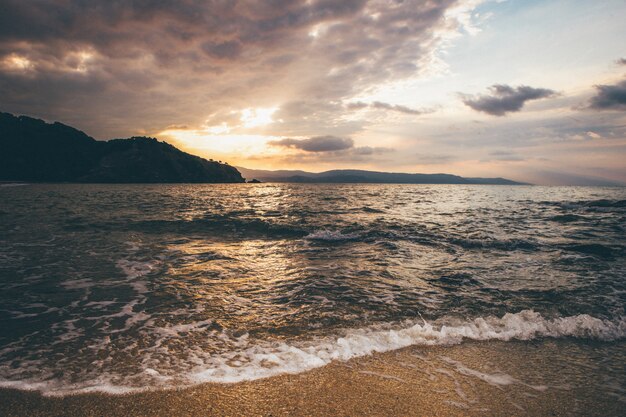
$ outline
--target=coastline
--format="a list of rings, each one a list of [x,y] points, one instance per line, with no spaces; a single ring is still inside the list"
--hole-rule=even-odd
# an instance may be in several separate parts
[[[37,392],[0,389],[0,416],[77,416],[92,415],[123,416],[292,415],[336,415],[340,416],[365,415],[558,415],[621,415],[626,399],[623,386],[626,342],[592,342],[568,339],[545,339],[528,342],[469,342],[453,346],[420,347],[416,346],[341,362],[334,362],[325,367],[294,375],[281,375],[260,380],[230,384],[204,384],[187,388],[118,395],[94,393],[57,397],[46,397]],[[613,375],[606,375],[606,367],[619,370]]]

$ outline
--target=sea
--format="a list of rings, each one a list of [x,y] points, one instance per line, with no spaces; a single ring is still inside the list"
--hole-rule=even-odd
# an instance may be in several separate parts
[[[332,363],[413,346],[446,346],[477,343],[531,343],[552,339],[569,340],[591,350],[606,346],[625,356],[626,320],[626,188],[457,185],[355,184],[264,184],[97,185],[93,184],[0,184],[0,387],[35,390],[49,396],[90,392],[123,393],[191,386],[203,383],[234,383],[285,374],[297,374]],[[606,371],[615,396],[624,402],[626,388],[623,368]]]

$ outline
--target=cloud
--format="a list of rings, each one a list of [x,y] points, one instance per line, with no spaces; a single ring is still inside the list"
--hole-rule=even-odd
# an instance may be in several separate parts
[[[511,112],[519,112],[527,101],[535,100],[554,96],[556,92],[552,90],[543,88],[535,88],[527,86],[519,86],[515,88],[507,85],[497,84],[490,87],[491,95],[486,95],[470,96],[462,94],[463,103],[475,110],[496,116],[503,116]]]
[[[489,158],[483,159],[483,161],[495,160],[502,161],[523,161],[526,159],[512,151],[501,150],[499,151],[495,151],[489,152]]]
[[[338,136],[350,136],[364,129],[366,123],[362,120],[346,120],[343,116],[346,114],[343,106],[339,101],[315,100],[308,98],[309,99],[288,101],[281,105],[274,115],[274,119],[281,121],[272,126],[269,134],[277,136],[309,136],[316,135],[318,131]]]
[[[190,127],[186,125],[182,125],[174,124],[166,127],[166,130],[189,130],[190,128]]]
[[[247,158],[248,161],[261,162],[269,161],[276,163],[290,165],[313,165],[317,167],[325,166],[329,168],[336,168],[346,163],[351,166],[358,165],[368,166],[373,161],[380,163],[391,162],[383,156],[394,154],[394,149],[384,147],[380,147],[360,146],[362,147],[353,147],[337,151],[319,152],[314,152],[300,151],[292,153],[282,153],[278,155],[260,155]]]
[[[394,149],[386,147],[377,147],[363,146],[361,147],[357,147],[353,148],[352,152],[354,155],[367,156],[387,153],[395,151]]]
[[[597,110],[626,110],[626,79],[614,85],[598,85],[594,87],[597,89],[597,94],[593,97],[590,100],[589,108]]]
[[[350,138],[346,138],[331,136],[318,136],[307,139],[300,139],[302,140],[288,138],[279,140],[271,141],[267,142],[271,146],[275,146],[293,148],[308,152],[328,152],[346,150],[354,147],[354,141]]]
[[[626,65],[626,58],[621,58],[616,61],[616,63],[619,65]]]
[[[238,40],[232,40],[218,43],[212,42],[207,42],[202,45],[202,48],[205,53],[211,57],[219,59],[235,59],[241,54],[243,46]]]
[[[354,146],[354,141],[350,138],[344,137],[328,136],[318,136],[305,139],[296,139],[288,138],[279,140],[269,141],[267,145],[272,146],[290,148],[297,150],[297,152],[285,154],[278,156],[273,155],[271,158],[274,162],[278,161],[282,163],[292,164],[295,163],[301,164],[340,163],[359,163],[370,162],[381,155],[386,154],[393,153],[394,149],[386,147],[358,146]]]
[[[247,108],[278,108],[272,134],[282,136],[309,136],[320,130],[316,125],[328,125],[326,132],[341,135],[360,129],[344,115],[349,111],[342,104],[382,84],[412,77],[427,72],[450,34],[459,32],[464,25],[464,18],[452,12],[459,7],[459,0],[426,1],[422,0],[389,1],[371,0],[246,0],[236,1],[208,0],[161,0],[92,2],[81,0],[53,0],[41,1],[3,0],[0,19],[0,95],[3,99],[3,111],[22,113],[73,124],[100,138],[124,136],[138,129],[156,133],[172,123],[198,127],[212,114],[227,114]],[[374,102],[372,108],[417,115],[420,110]],[[309,108],[309,113],[298,113],[289,103],[300,103],[299,108]],[[327,111],[328,103],[339,108],[335,113]]]
[[[371,108],[375,109],[384,110],[394,111],[406,114],[413,115],[420,115],[431,111],[427,110],[419,110],[404,106],[400,105],[394,105],[378,101],[375,101],[371,103],[365,103],[360,101],[358,102],[353,102],[346,105],[347,108],[353,110],[358,110],[366,108]]]
[[[445,154],[420,154],[422,153],[413,155],[412,160],[416,163],[422,165],[435,165],[448,163],[454,160],[454,156]]]

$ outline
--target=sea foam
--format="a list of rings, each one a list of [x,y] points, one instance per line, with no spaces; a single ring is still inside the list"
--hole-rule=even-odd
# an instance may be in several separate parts
[[[43,395],[61,396],[70,394],[92,392],[103,392],[114,394],[188,386],[204,383],[233,383],[258,379],[283,374],[295,374],[321,367],[335,361],[346,361],[353,358],[390,351],[415,345],[423,346],[452,345],[461,343],[465,340],[484,341],[495,340],[499,341],[528,340],[545,337],[557,338],[566,337],[604,341],[614,341],[626,338],[626,317],[613,321],[603,320],[585,314],[567,317],[547,319],[530,309],[515,313],[508,313],[501,317],[481,317],[465,322],[443,319],[430,323],[425,321],[399,324],[383,324],[365,328],[344,330],[341,335],[327,336],[301,342],[261,342],[250,339],[246,333],[231,341],[235,349],[217,354],[194,350],[192,358],[187,358],[188,363],[177,363],[175,375],[167,369],[156,369],[149,365],[138,375],[121,375],[102,372],[90,380],[79,383],[67,383],[61,380],[16,380],[0,379],[0,387],[42,391]],[[189,331],[202,331],[208,321],[166,328],[160,332],[165,337]],[[507,384],[502,378],[496,380],[491,378],[492,383]]]
[[[507,313],[502,318],[488,317],[451,325],[439,325],[426,322],[410,324],[406,327],[390,328],[381,325],[362,329],[347,330],[343,336],[334,338],[328,337],[319,339],[306,345],[299,345],[284,343],[252,346],[244,350],[209,358],[202,370],[196,370],[190,374],[190,379],[195,382],[237,382],[262,378],[284,373],[297,373],[326,365],[335,360],[344,361],[357,357],[394,350],[414,345],[427,346],[460,344],[464,339],[478,341],[497,340],[501,341],[520,340],[529,340],[540,337],[572,337],[608,341],[620,340],[626,337],[626,318],[622,317],[616,322],[599,319],[585,314],[548,320],[532,310],[525,310],[518,313]],[[248,359],[244,365],[234,367],[229,364],[230,359],[235,357]]]

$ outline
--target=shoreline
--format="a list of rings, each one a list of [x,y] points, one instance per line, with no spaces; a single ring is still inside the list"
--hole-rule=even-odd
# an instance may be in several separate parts
[[[459,345],[427,347],[415,346],[353,359],[346,362],[334,362],[324,367],[297,374],[286,374],[258,380],[228,384],[208,383],[186,388],[118,395],[97,393],[79,394],[62,397],[46,397],[37,392],[0,388],[0,416],[76,416],[91,415],[124,416],[289,415],[525,415],[620,415],[625,406],[624,373],[626,354],[626,342],[593,342],[570,339],[544,339],[527,342],[470,342]],[[606,373],[607,368],[618,370],[612,375]]]

